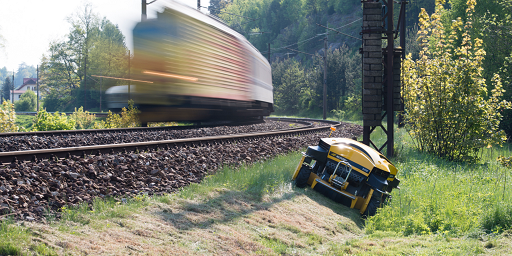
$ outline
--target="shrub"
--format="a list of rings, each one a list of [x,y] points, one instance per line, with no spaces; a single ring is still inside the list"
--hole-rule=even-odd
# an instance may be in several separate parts
[[[83,107],[81,107],[77,110],[75,107],[75,111],[68,117],[75,121],[78,129],[89,129],[93,128],[96,117],[95,114],[91,114],[90,112],[86,111],[83,110]]]
[[[16,111],[36,111],[37,97],[35,93],[31,90],[27,90],[26,92],[21,95],[19,100],[14,103]]]
[[[414,140],[418,149],[430,153],[452,160],[472,161],[477,159],[479,150],[483,147],[502,143],[506,138],[504,132],[499,130],[499,125],[502,118],[501,110],[510,108],[510,102],[500,100],[504,92],[502,88],[500,76],[494,75],[493,82],[494,88],[488,96],[486,82],[482,74],[485,52],[482,45],[482,40],[470,36],[472,16],[476,4],[476,0],[468,0],[467,21],[463,22],[460,18],[452,22],[451,34],[446,37],[441,20],[443,9],[444,0],[436,0],[437,10],[430,18],[423,8],[420,14],[420,24],[419,39],[422,44],[422,49],[418,60],[413,61],[410,54],[403,64],[402,80],[403,84],[403,94],[406,107],[405,113],[407,128]],[[455,46],[458,41],[462,42],[460,46]],[[461,33],[463,38],[458,38]]]
[[[63,130],[71,130],[75,129],[76,122],[72,119],[67,117],[64,113],[60,114],[56,111],[53,115],[47,112],[44,108],[43,110],[38,111],[35,123],[33,127],[33,131],[40,131]]]
[[[19,128],[15,123],[16,117],[15,113],[14,106],[10,101],[3,101],[2,105],[0,107],[0,132],[16,132],[20,129]]]
[[[133,100],[130,100],[128,109],[123,108],[121,114],[111,113],[113,112],[109,111],[106,121],[103,121],[95,123],[94,126],[95,129],[110,128],[121,128],[140,127],[140,122],[137,115],[141,112],[134,106]]]

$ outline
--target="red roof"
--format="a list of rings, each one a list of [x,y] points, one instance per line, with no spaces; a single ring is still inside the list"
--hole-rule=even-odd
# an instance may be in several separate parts
[[[30,84],[36,84],[36,78],[23,78],[23,85]]]
[[[37,83],[36,78],[23,78],[23,84],[18,87],[17,89],[19,90],[25,86],[28,85],[36,85]]]

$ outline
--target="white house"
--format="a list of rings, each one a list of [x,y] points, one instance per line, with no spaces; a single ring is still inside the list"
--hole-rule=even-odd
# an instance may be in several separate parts
[[[27,91],[27,90],[31,90],[35,92],[37,95],[37,83],[36,78],[24,78],[23,80],[23,84],[15,90],[14,91],[14,92],[11,91],[11,96],[12,98],[12,93],[14,96],[14,102],[20,99],[21,95]]]

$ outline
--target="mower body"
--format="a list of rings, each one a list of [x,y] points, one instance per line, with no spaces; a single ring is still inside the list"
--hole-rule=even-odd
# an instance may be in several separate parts
[[[352,208],[358,209],[363,216],[370,216],[375,214],[377,209],[391,196],[389,194],[393,189],[398,187],[400,181],[396,178],[397,170],[395,166],[385,157],[380,153],[366,145],[351,139],[343,138],[322,138],[317,146],[309,146],[292,177],[298,187],[303,187],[308,186],[337,202]]]

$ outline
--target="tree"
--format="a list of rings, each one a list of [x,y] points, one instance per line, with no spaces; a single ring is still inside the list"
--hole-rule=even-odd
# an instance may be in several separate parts
[[[403,85],[403,95],[406,106],[406,126],[419,150],[431,153],[452,160],[462,160],[471,161],[478,158],[477,154],[480,148],[502,143],[506,138],[503,132],[498,129],[502,116],[500,111],[510,107],[510,103],[500,99],[503,94],[500,76],[495,74],[492,81],[493,87],[489,96],[483,74],[483,63],[485,52],[482,48],[482,39],[471,37],[473,16],[476,0],[467,1],[466,22],[458,17],[451,25],[450,34],[446,36],[441,17],[443,10],[444,0],[436,0],[436,11],[430,18],[424,9],[420,14],[420,22],[419,38],[422,48],[419,55],[419,59],[414,62],[409,54],[403,65],[402,77]],[[460,47],[455,43],[461,42]]]
[[[210,5],[208,8],[209,13],[215,16],[219,16],[219,13],[220,15],[222,9],[226,8],[226,6],[230,4],[233,1],[227,0],[210,0]]]
[[[16,111],[36,111],[36,105],[37,97],[35,93],[31,90],[27,90],[26,92],[21,95],[19,100],[14,103]]]
[[[50,111],[70,111],[83,105],[86,99],[88,109],[99,107],[100,90],[98,80],[91,77],[92,74],[119,77],[123,77],[127,72],[128,51],[125,44],[125,39],[118,27],[105,18],[101,19],[93,12],[91,5],[86,4],[83,9],[72,17],[68,18],[68,22],[73,26],[66,39],[59,41],[55,41],[50,44],[49,53],[43,57],[40,74],[41,80],[41,90],[45,98],[45,106]],[[105,84],[113,85],[118,81],[105,81]],[[107,89],[106,85],[101,89]]]
[[[5,100],[11,100],[12,87],[12,83],[10,78],[8,77],[6,77],[2,86],[1,94],[2,102]]]
[[[345,107],[344,102],[348,96],[355,94],[360,95],[359,90],[361,88],[356,86],[356,80],[361,77],[360,69],[361,65],[360,63],[361,57],[351,52],[350,51],[347,45],[343,44],[339,49],[332,50],[328,50],[328,76],[327,80],[328,100],[328,111],[335,109],[341,109]]]
[[[308,100],[301,97],[309,87],[309,85],[304,68],[301,67],[299,62],[293,59],[285,59],[287,60],[274,62],[272,66],[272,76],[274,88],[274,105],[276,112],[287,114],[297,114],[300,110],[307,109],[309,104]]]
[[[35,78],[36,76],[36,67],[34,66],[29,66],[24,62],[18,66],[18,69],[15,74],[14,83],[16,88],[17,88],[23,84],[23,79],[26,78]]]

